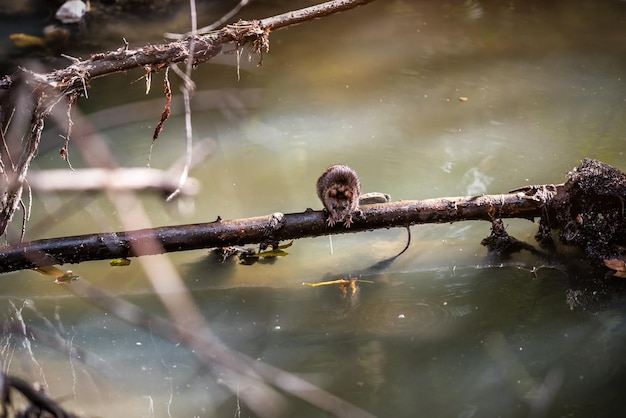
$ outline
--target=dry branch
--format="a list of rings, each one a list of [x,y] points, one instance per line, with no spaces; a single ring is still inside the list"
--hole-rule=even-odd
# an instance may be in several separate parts
[[[403,201],[362,206],[364,219],[357,219],[349,229],[342,226],[327,227],[324,212],[309,210],[292,214],[275,213],[270,215],[245,219],[186,225],[162,227],[132,231],[104,233],[40,240],[15,246],[0,248],[0,273],[55,264],[77,263],[85,261],[152,255],[159,252],[151,242],[156,239],[164,252],[171,252],[259,243],[272,244],[285,240],[334,234],[353,233],[383,228],[402,227],[426,223],[446,223],[467,220],[489,220],[514,217],[530,219],[541,216],[546,201],[535,196],[519,192],[513,194],[491,195]],[[550,200],[557,192],[558,187],[551,185],[545,199]]]
[[[67,96],[82,93],[89,80],[118,72],[124,72],[137,68],[144,68],[149,72],[155,72],[174,64],[186,61],[193,50],[193,66],[208,61],[220,53],[224,44],[235,43],[239,48],[250,43],[253,54],[269,48],[269,32],[343,11],[369,3],[374,0],[335,0],[287,13],[254,21],[241,21],[201,36],[191,35],[184,39],[164,44],[152,45],[131,49],[127,45],[114,51],[95,54],[85,60],[77,60],[69,67],[46,74],[39,74],[27,71],[34,90],[42,89],[55,91]]]
[[[70,67],[43,74],[24,69],[13,78],[7,76],[3,77],[0,86],[4,90],[16,89],[26,84],[30,87],[35,105],[32,114],[30,129],[18,162],[3,182],[0,198],[0,234],[5,234],[8,225],[21,201],[25,178],[31,161],[37,153],[45,119],[55,104],[66,98],[69,108],[77,96],[85,94],[90,80],[107,75],[143,67],[147,73],[156,72],[180,62],[191,60],[193,66],[209,60],[220,53],[224,45],[234,43],[238,49],[249,43],[252,54],[269,50],[269,35],[271,31],[325,16],[369,3],[373,0],[335,0],[289,13],[254,21],[241,21],[205,35],[192,35],[184,39],[165,44],[147,46],[140,48],[130,49],[127,45],[114,51],[95,54],[85,60],[75,59]],[[1,111],[11,107],[6,103],[0,103],[0,131],[4,131],[3,125],[11,119]]]
[[[626,174],[599,161],[586,159],[569,174],[566,183],[557,185],[551,184],[525,187],[506,194],[404,201],[367,205],[361,207],[364,216],[357,217],[350,229],[338,224],[331,228],[326,225],[324,212],[310,209],[300,213],[288,214],[277,213],[253,218],[197,224],[164,227],[40,240],[13,246],[0,247],[0,273],[55,264],[77,263],[85,261],[151,255],[160,253],[251,244],[276,245],[281,241],[332,234],[353,233],[383,228],[405,227],[425,223],[447,223],[468,220],[489,221],[492,225],[492,239],[506,237],[506,231],[497,231],[500,219],[509,218],[540,219],[539,231],[536,238],[544,245],[552,242],[552,230],[559,230],[561,242],[580,248],[596,264],[609,266],[621,273],[626,262],[626,219],[624,205],[626,198]]]

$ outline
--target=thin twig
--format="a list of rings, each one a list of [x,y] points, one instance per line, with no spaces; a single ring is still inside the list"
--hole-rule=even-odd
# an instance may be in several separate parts
[[[193,67],[193,60],[190,58],[187,61],[184,83],[182,89],[184,105],[185,117],[186,149],[186,154],[185,162],[179,178],[179,185],[177,189],[166,198],[166,201],[170,201],[177,196],[187,180],[192,158],[193,144],[193,130],[191,118],[191,110],[190,97],[195,89],[195,85],[191,80],[191,74]],[[197,32],[197,21],[195,0],[190,0],[191,22],[193,32]],[[194,55],[195,43],[193,38],[190,43],[190,57]]]
[[[68,95],[66,100],[67,100],[66,106],[67,120],[67,124],[66,133],[64,139],[64,145],[60,152],[61,157],[65,160],[70,170],[74,170],[70,161],[69,150],[69,145],[73,124],[71,113],[72,107],[78,95],[73,95]]]
[[[29,134],[19,159],[13,172],[13,181],[9,182],[7,187],[2,197],[3,203],[0,207],[0,233],[4,233],[18,206],[22,197],[23,186],[30,163],[37,153],[41,136],[44,126],[44,119],[50,112],[52,108],[63,96],[54,92],[50,95],[41,91],[35,99],[35,107],[33,110]]]
[[[249,0],[241,0],[235,7],[219,19],[210,25],[201,28],[195,31],[189,32],[182,34],[172,33],[166,32],[163,36],[167,39],[181,39],[193,35],[200,35],[209,33],[222,25],[237,13],[251,1]]]
[[[5,153],[6,153],[8,161],[10,165],[11,169],[15,170],[15,165],[12,159],[11,155],[6,139],[6,133],[8,130],[12,119],[15,112],[15,107],[11,113],[6,124],[2,130],[0,131],[0,135]],[[8,179],[5,172],[3,171],[4,176]],[[3,163],[2,168],[4,169],[6,168]]]
[[[152,140],[150,146],[148,156],[148,161],[147,166],[150,167],[151,165],[151,159],[154,146],[161,133],[165,123],[169,118],[171,114],[171,106],[172,98],[171,87],[169,77],[169,69],[172,68],[177,69],[176,65],[166,68],[164,75],[164,94],[166,101],[161,114],[161,117],[155,128]],[[150,76],[147,80],[152,78]]]

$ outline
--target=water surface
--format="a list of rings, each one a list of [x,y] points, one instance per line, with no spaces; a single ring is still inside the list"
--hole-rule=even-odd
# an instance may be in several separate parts
[[[316,179],[327,165],[344,162],[359,172],[364,190],[390,193],[394,200],[501,193],[528,184],[561,183],[582,158],[593,157],[626,170],[623,148],[626,116],[624,2],[608,1],[540,2],[455,1],[445,2],[378,1],[349,12],[274,33],[262,66],[245,62],[238,82],[234,54],[200,67],[193,74],[198,87],[192,115],[195,141],[213,140],[213,154],[190,172],[202,184],[202,194],[181,210],[164,204],[160,195],[141,199],[154,226],[228,219],[322,208],[313,190]],[[502,264],[488,260],[480,240],[489,234],[489,223],[467,222],[448,225],[414,226],[411,248],[383,271],[362,270],[402,250],[407,236],[403,229],[333,236],[332,251],[328,237],[300,240],[288,249],[289,255],[274,262],[243,266],[232,260],[220,265],[203,250],[164,256],[171,260],[212,331],[232,349],[295,374],[374,415],[383,416],[610,416],[619,410],[625,372],[622,357],[625,340],[623,301],[619,295],[608,304],[573,311],[566,302],[571,276],[563,266],[523,254]],[[7,318],[19,321],[20,308],[26,324],[52,332],[94,353],[100,360],[88,366],[34,339],[30,353],[19,333],[4,333],[3,369],[47,383],[52,397],[70,396],[64,403],[88,416],[327,416],[324,412],[282,393],[269,409],[245,405],[243,392],[256,388],[247,380],[233,380],[241,391],[230,389],[183,345],[163,340],[149,330],[129,325],[75,297],[66,288],[30,271],[2,276],[2,305]],[[118,165],[145,166],[152,133],[163,103],[159,75],[154,75],[152,92],[145,98],[141,71],[93,81],[89,99],[79,100],[79,109],[109,147]],[[101,196],[35,195],[29,239],[123,229],[122,212]],[[136,259],[128,268],[111,269],[105,261],[71,266],[86,281],[110,290],[154,314],[168,316]],[[184,152],[184,123],[179,115],[170,120],[153,150],[152,167],[166,168]],[[64,167],[57,155],[63,129],[50,120],[36,168]],[[356,295],[343,297],[336,287],[313,288],[301,285],[337,274],[360,274],[363,280]],[[295,2],[268,5],[258,2],[245,9],[242,17],[261,17],[295,7]],[[509,233],[532,244],[537,225],[524,220],[506,220]],[[71,148],[74,168],[86,166],[88,160]],[[105,111],[129,103],[137,105],[106,117]]]

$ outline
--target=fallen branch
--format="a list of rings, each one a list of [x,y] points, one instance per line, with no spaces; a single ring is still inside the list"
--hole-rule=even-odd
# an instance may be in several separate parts
[[[304,212],[291,214],[274,213],[270,215],[230,221],[217,220],[209,223],[153,228],[132,231],[95,234],[40,240],[13,246],[0,247],[0,273],[45,266],[95,260],[125,258],[171,252],[259,243],[263,246],[276,245],[281,241],[332,234],[354,233],[383,228],[405,227],[427,223],[446,223],[470,220],[483,220],[495,225],[498,219],[507,218],[541,219],[537,240],[544,245],[551,244],[553,229],[559,230],[561,242],[581,248],[589,259],[621,271],[626,262],[626,221],[624,205],[626,198],[626,174],[596,160],[586,159],[568,175],[567,183],[556,185],[527,186],[506,194],[404,201],[367,205],[361,207],[364,217],[358,217],[349,229],[340,224],[330,227],[326,225],[324,212],[308,209]]]
[[[79,263],[84,261],[123,258],[156,254],[161,251],[170,252],[260,243],[264,245],[274,244],[286,240],[332,234],[355,233],[375,229],[401,227],[427,223],[447,223],[468,220],[478,220],[491,221],[497,218],[521,218],[532,219],[541,216],[546,201],[519,192],[512,194],[402,201],[362,206],[364,219],[357,219],[349,229],[339,225],[327,227],[324,212],[309,210],[300,213],[286,214],[279,213],[246,219],[224,221],[220,219],[210,223],[163,227],[121,232],[104,233],[40,240],[13,246],[0,247],[0,273],[56,264]],[[546,198],[551,199],[558,190],[559,186],[550,187],[551,191]],[[147,245],[154,240],[160,243],[161,249],[156,249],[154,245]]]

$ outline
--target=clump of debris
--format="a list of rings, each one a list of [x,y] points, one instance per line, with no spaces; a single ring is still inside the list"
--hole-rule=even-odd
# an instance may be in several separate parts
[[[566,299],[571,308],[586,309],[593,305],[610,303],[610,299],[625,290],[626,283],[622,280],[606,280],[612,277],[626,278],[626,174],[615,168],[594,159],[584,159],[581,164],[570,172],[565,184],[544,186],[528,186],[523,190],[543,202],[543,210],[536,239],[545,251],[537,250],[532,246],[508,236],[500,220],[493,219],[491,235],[482,242],[489,250],[490,254],[506,259],[513,253],[526,250],[541,257],[549,265],[558,266],[568,274],[571,288]],[[558,235],[559,242],[570,248],[578,249],[573,257],[571,252],[555,251],[557,244],[554,238]]]
[[[563,242],[569,245],[575,245],[584,251],[588,259],[600,261],[623,258],[626,253],[626,225],[625,216],[626,182],[626,174],[602,162],[591,159],[586,159],[581,162],[580,166],[571,171],[561,193],[556,194],[548,214],[553,213],[554,219],[542,219],[549,227],[560,229],[560,237]]]

